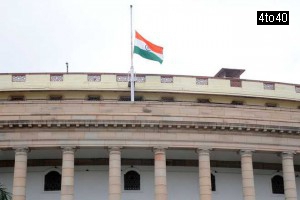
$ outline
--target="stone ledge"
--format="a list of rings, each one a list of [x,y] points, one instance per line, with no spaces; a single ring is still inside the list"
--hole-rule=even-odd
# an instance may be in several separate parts
[[[63,129],[74,128],[74,127],[79,128],[125,128],[125,127],[132,128],[147,128],[172,129],[205,129],[223,131],[232,131],[236,130],[246,132],[254,131],[255,132],[277,134],[300,135],[300,127],[281,126],[263,125],[249,124],[227,123],[196,122],[170,121],[150,121],[128,120],[67,120],[47,120],[43,121],[29,120],[12,120],[8,121],[0,121],[0,129],[7,129],[38,128],[59,128]]]

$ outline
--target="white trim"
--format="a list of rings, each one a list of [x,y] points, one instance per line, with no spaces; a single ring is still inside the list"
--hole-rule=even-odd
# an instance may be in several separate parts
[[[145,46],[146,48],[147,44],[143,41],[136,38],[135,41],[134,46],[136,46],[140,48],[141,49],[145,50],[145,51],[149,51],[149,52],[153,53],[161,59],[163,60],[163,54],[160,54],[155,52],[150,49],[146,50]]]

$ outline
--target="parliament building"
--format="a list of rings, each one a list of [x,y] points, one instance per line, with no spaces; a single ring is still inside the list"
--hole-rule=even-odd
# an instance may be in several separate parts
[[[0,182],[13,194],[13,200],[300,200],[300,85],[276,82],[240,79],[244,70],[223,68],[214,77],[148,74],[135,74],[135,102],[130,101],[129,74],[103,73],[26,73],[0,74]]]

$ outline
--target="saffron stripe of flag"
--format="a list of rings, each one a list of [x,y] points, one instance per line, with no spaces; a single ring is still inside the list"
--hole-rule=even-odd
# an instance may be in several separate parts
[[[156,61],[162,64],[163,60],[163,47],[158,46],[150,42],[144,38],[136,31],[135,34],[135,38],[134,51],[133,53],[137,54],[146,59]]]

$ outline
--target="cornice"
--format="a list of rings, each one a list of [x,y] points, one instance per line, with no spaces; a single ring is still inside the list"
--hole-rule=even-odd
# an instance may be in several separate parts
[[[249,124],[225,123],[200,122],[196,122],[170,121],[150,121],[142,120],[144,121],[136,120],[23,120],[12,120],[8,121],[0,121],[0,132],[9,129],[13,130],[20,129],[46,128],[50,129],[57,128],[65,129],[72,128],[113,128],[118,129],[123,128],[133,128],[137,129],[138,128],[142,129],[151,128],[163,129],[192,130],[204,130],[217,131],[221,132],[224,131],[228,131],[253,132],[261,133],[265,134],[294,135],[300,135],[300,127],[282,126],[263,125]]]

